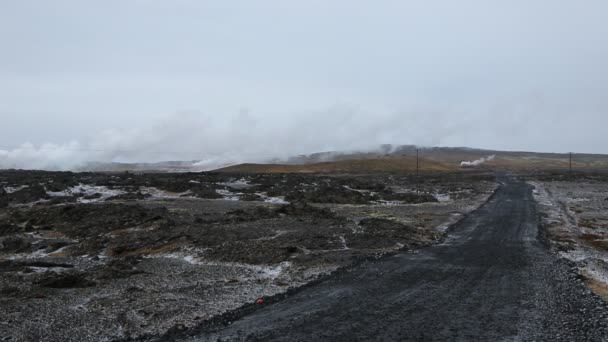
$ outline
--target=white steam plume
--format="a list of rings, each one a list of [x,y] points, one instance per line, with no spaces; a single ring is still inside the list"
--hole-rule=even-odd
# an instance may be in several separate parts
[[[483,157],[477,160],[471,161],[462,161],[460,165],[462,167],[469,167],[478,166],[488,161],[490,161],[494,159],[495,157],[495,155],[490,155],[492,156],[484,157]]]
[[[208,170],[227,165],[246,162],[266,162],[272,160],[285,160],[289,157],[325,151],[370,151],[385,143],[398,144],[414,144],[428,146],[455,145],[461,143],[458,138],[467,126],[467,120],[446,120],[449,115],[434,111],[413,110],[406,113],[376,113],[372,114],[347,106],[336,106],[327,110],[297,115],[253,115],[245,111],[231,116],[209,115],[197,112],[179,113],[155,123],[142,123],[140,127],[129,129],[108,129],[90,133],[88,138],[74,141],[37,145],[25,143],[17,147],[0,147],[0,168],[44,169],[49,170],[79,170],[91,162],[150,162],[183,160],[195,161],[195,167],[200,170]]]

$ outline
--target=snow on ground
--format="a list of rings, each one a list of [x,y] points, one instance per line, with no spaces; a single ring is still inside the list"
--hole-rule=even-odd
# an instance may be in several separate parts
[[[153,198],[158,198],[173,199],[187,196],[192,193],[189,191],[179,193],[166,191],[153,187],[141,187],[139,191],[144,194],[150,195]]]
[[[451,194],[463,193],[464,192],[470,193],[470,191],[466,190],[451,191],[444,189],[437,189],[433,191],[423,191],[425,190],[409,187],[392,187],[392,190],[396,193],[417,193],[434,196],[440,203],[445,202],[449,202],[453,201]]]
[[[254,184],[251,184],[247,179],[243,178],[237,180],[233,180],[235,179],[226,182],[219,183],[217,184],[227,186],[233,189],[238,189],[236,190],[248,188],[254,186]]]
[[[348,190],[357,192],[362,193],[371,193],[372,195],[376,193],[371,191],[372,190],[357,189],[349,187],[350,186],[343,185],[343,189],[344,188]]]
[[[106,186],[97,186],[85,184],[80,184],[62,191],[55,192],[51,191],[47,191],[47,194],[52,197],[57,197],[78,195],[82,195],[83,197],[99,195],[95,198],[78,198],[78,203],[89,203],[105,201],[108,198],[128,193],[128,192],[122,189],[116,188],[111,189]],[[153,198],[160,199],[173,199],[187,196],[192,193],[188,191],[177,193],[163,190],[153,187],[142,187],[138,190],[143,194],[149,195]]]
[[[264,202],[268,203],[281,204],[289,204],[289,202],[285,200],[285,198],[284,196],[272,197],[266,195],[268,194],[264,193],[256,193],[256,195],[261,196],[259,197],[263,198]]]
[[[451,198],[449,194],[444,194],[436,193],[432,195],[440,202],[448,202],[452,199]]]
[[[458,213],[452,213],[446,221],[435,227],[435,230],[442,233],[446,231],[449,227],[458,222],[462,216],[462,214]]]
[[[373,201],[374,204],[385,206],[399,206],[404,204],[404,202],[400,201],[391,201],[383,200],[379,200],[377,201]]]
[[[212,261],[206,260],[199,255],[204,253],[204,251],[186,250],[166,254],[150,255],[144,257],[146,258],[163,258],[178,259],[192,265],[214,267],[228,267],[242,270],[243,276],[250,275],[256,278],[269,279],[276,279],[284,272],[288,270],[292,265],[289,261],[282,262],[276,265],[256,265],[234,262],[228,262]]]
[[[111,189],[105,186],[97,186],[82,184],[82,183],[76,186],[70,187],[63,191],[54,192],[50,191],[46,191],[48,195],[53,197],[68,196],[72,196],[78,194],[83,194],[85,197],[100,194],[100,196],[95,198],[78,198],[78,203],[89,203],[103,201],[111,197],[121,195],[126,193],[126,191],[118,189]]]
[[[533,195],[538,204],[539,211],[543,213],[542,223],[560,256],[577,264],[581,273],[588,277],[608,285],[608,249],[604,246],[608,246],[608,225],[604,224],[608,221],[608,204],[605,199],[608,192],[608,184],[600,183],[574,182],[537,182],[531,181],[527,183],[534,185]]]
[[[283,196],[272,197],[263,192],[254,193],[258,196],[265,202],[268,203],[281,204],[289,204],[289,202],[285,200],[285,197]],[[229,190],[223,189],[217,189],[216,192],[223,196],[223,200],[234,201],[241,201],[240,197],[244,194],[239,192],[233,192]]]
[[[4,187],[5,192],[10,194],[18,191],[30,187],[27,185],[23,185],[21,186],[13,187],[7,186],[9,187]]]
[[[228,190],[222,189],[216,189],[216,192],[221,195],[222,195],[224,200],[237,201],[239,201],[239,195],[238,193],[234,193]]]

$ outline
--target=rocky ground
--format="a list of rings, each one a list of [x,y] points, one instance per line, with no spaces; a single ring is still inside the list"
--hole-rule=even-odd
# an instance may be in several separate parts
[[[0,177],[0,340],[62,341],[71,340],[116,340],[161,335],[169,330],[195,326],[220,314],[304,285],[337,269],[365,259],[404,249],[414,249],[440,241],[447,227],[487,200],[496,187],[493,176],[474,172],[424,175],[417,180],[410,176],[391,174],[362,175],[266,174],[245,175],[201,173],[165,174],[141,174],[59,173],[20,171],[2,171]]]
[[[562,257],[574,263],[590,288],[599,295],[608,301],[608,174],[602,173],[577,173],[571,176],[563,172],[559,173],[544,172],[528,177],[529,181],[535,188],[534,192],[542,217],[542,222],[549,241],[554,250]]]

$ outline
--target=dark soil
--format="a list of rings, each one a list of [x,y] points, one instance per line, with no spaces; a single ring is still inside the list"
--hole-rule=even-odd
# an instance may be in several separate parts
[[[42,287],[51,288],[77,288],[94,287],[96,283],[87,279],[83,275],[76,273],[68,273],[64,274],[52,274],[45,277],[35,282]]]
[[[8,206],[9,204],[9,200],[7,192],[5,191],[3,187],[0,187],[0,208],[4,208]]]
[[[0,315],[13,323],[0,320],[0,333],[8,331],[13,340],[87,340],[92,336],[109,339],[135,337],[150,333],[159,335],[183,319],[190,326],[222,311],[255,300],[266,293],[278,293],[307,282],[322,274],[364,259],[403,249],[410,250],[439,241],[443,235],[432,229],[461,206],[447,207],[436,222],[425,218],[434,207],[435,193],[455,191],[470,199],[485,192],[491,184],[492,176],[470,173],[455,179],[451,174],[430,174],[418,178],[419,194],[407,192],[415,186],[412,176],[399,174],[365,175],[264,174],[254,175],[200,173],[161,174],[41,172],[8,170],[0,173]],[[76,186],[96,186],[125,193],[107,198],[107,193],[78,192]],[[404,208],[381,204],[385,201],[427,204],[410,206],[405,214],[395,215]],[[268,197],[284,197],[290,204],[265,203]],[[223,200],[222,190],[229,192],[240,201]],[[16,188],[28,186],[9,194],[3,188]],[[162,197],[152,188],[166,192]]]
[[[34,202],[43,199],[49,199],[50,197],[46,192],[45,188],[41,185],[37,184],[38,185],[32,185],[25,188],[12,193],[6,195],[9,203],[21,204]]]

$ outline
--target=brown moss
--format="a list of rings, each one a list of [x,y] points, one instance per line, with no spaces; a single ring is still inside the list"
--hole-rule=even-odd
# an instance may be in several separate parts
[[[602,236],[594,234],[585,233],[585,234],[578,235],[580,239],[586,242],[593,247],[600,250],[608,251],[608,238],[607,240],[605,236]]]
[[[324,162],[299,165],[271,164],[242,164],[216,170],[220,172],[257,173],[330,173],[335,172],[358,173],[383,172],[395,172],[412,171],[416,170],[416,156],[395,156],[370,159],[361,159],[343,160],[331,162]],[[447,171],[456,169],[456,167],[452,166],[436,161],[424,158],[420,158],[419,164],[422,171]]]
[[[580,227],[588,228],[592,229],[595,228],[597,220],[593,218],[591,219],[582,218],[578,220],[578,224],[576,224]]]
[[[588,274],[588,273],[583,271],[582,274],[586,284],[592,291],[603,299],[608,302],[608,284],[605,283],[595,279]]]

